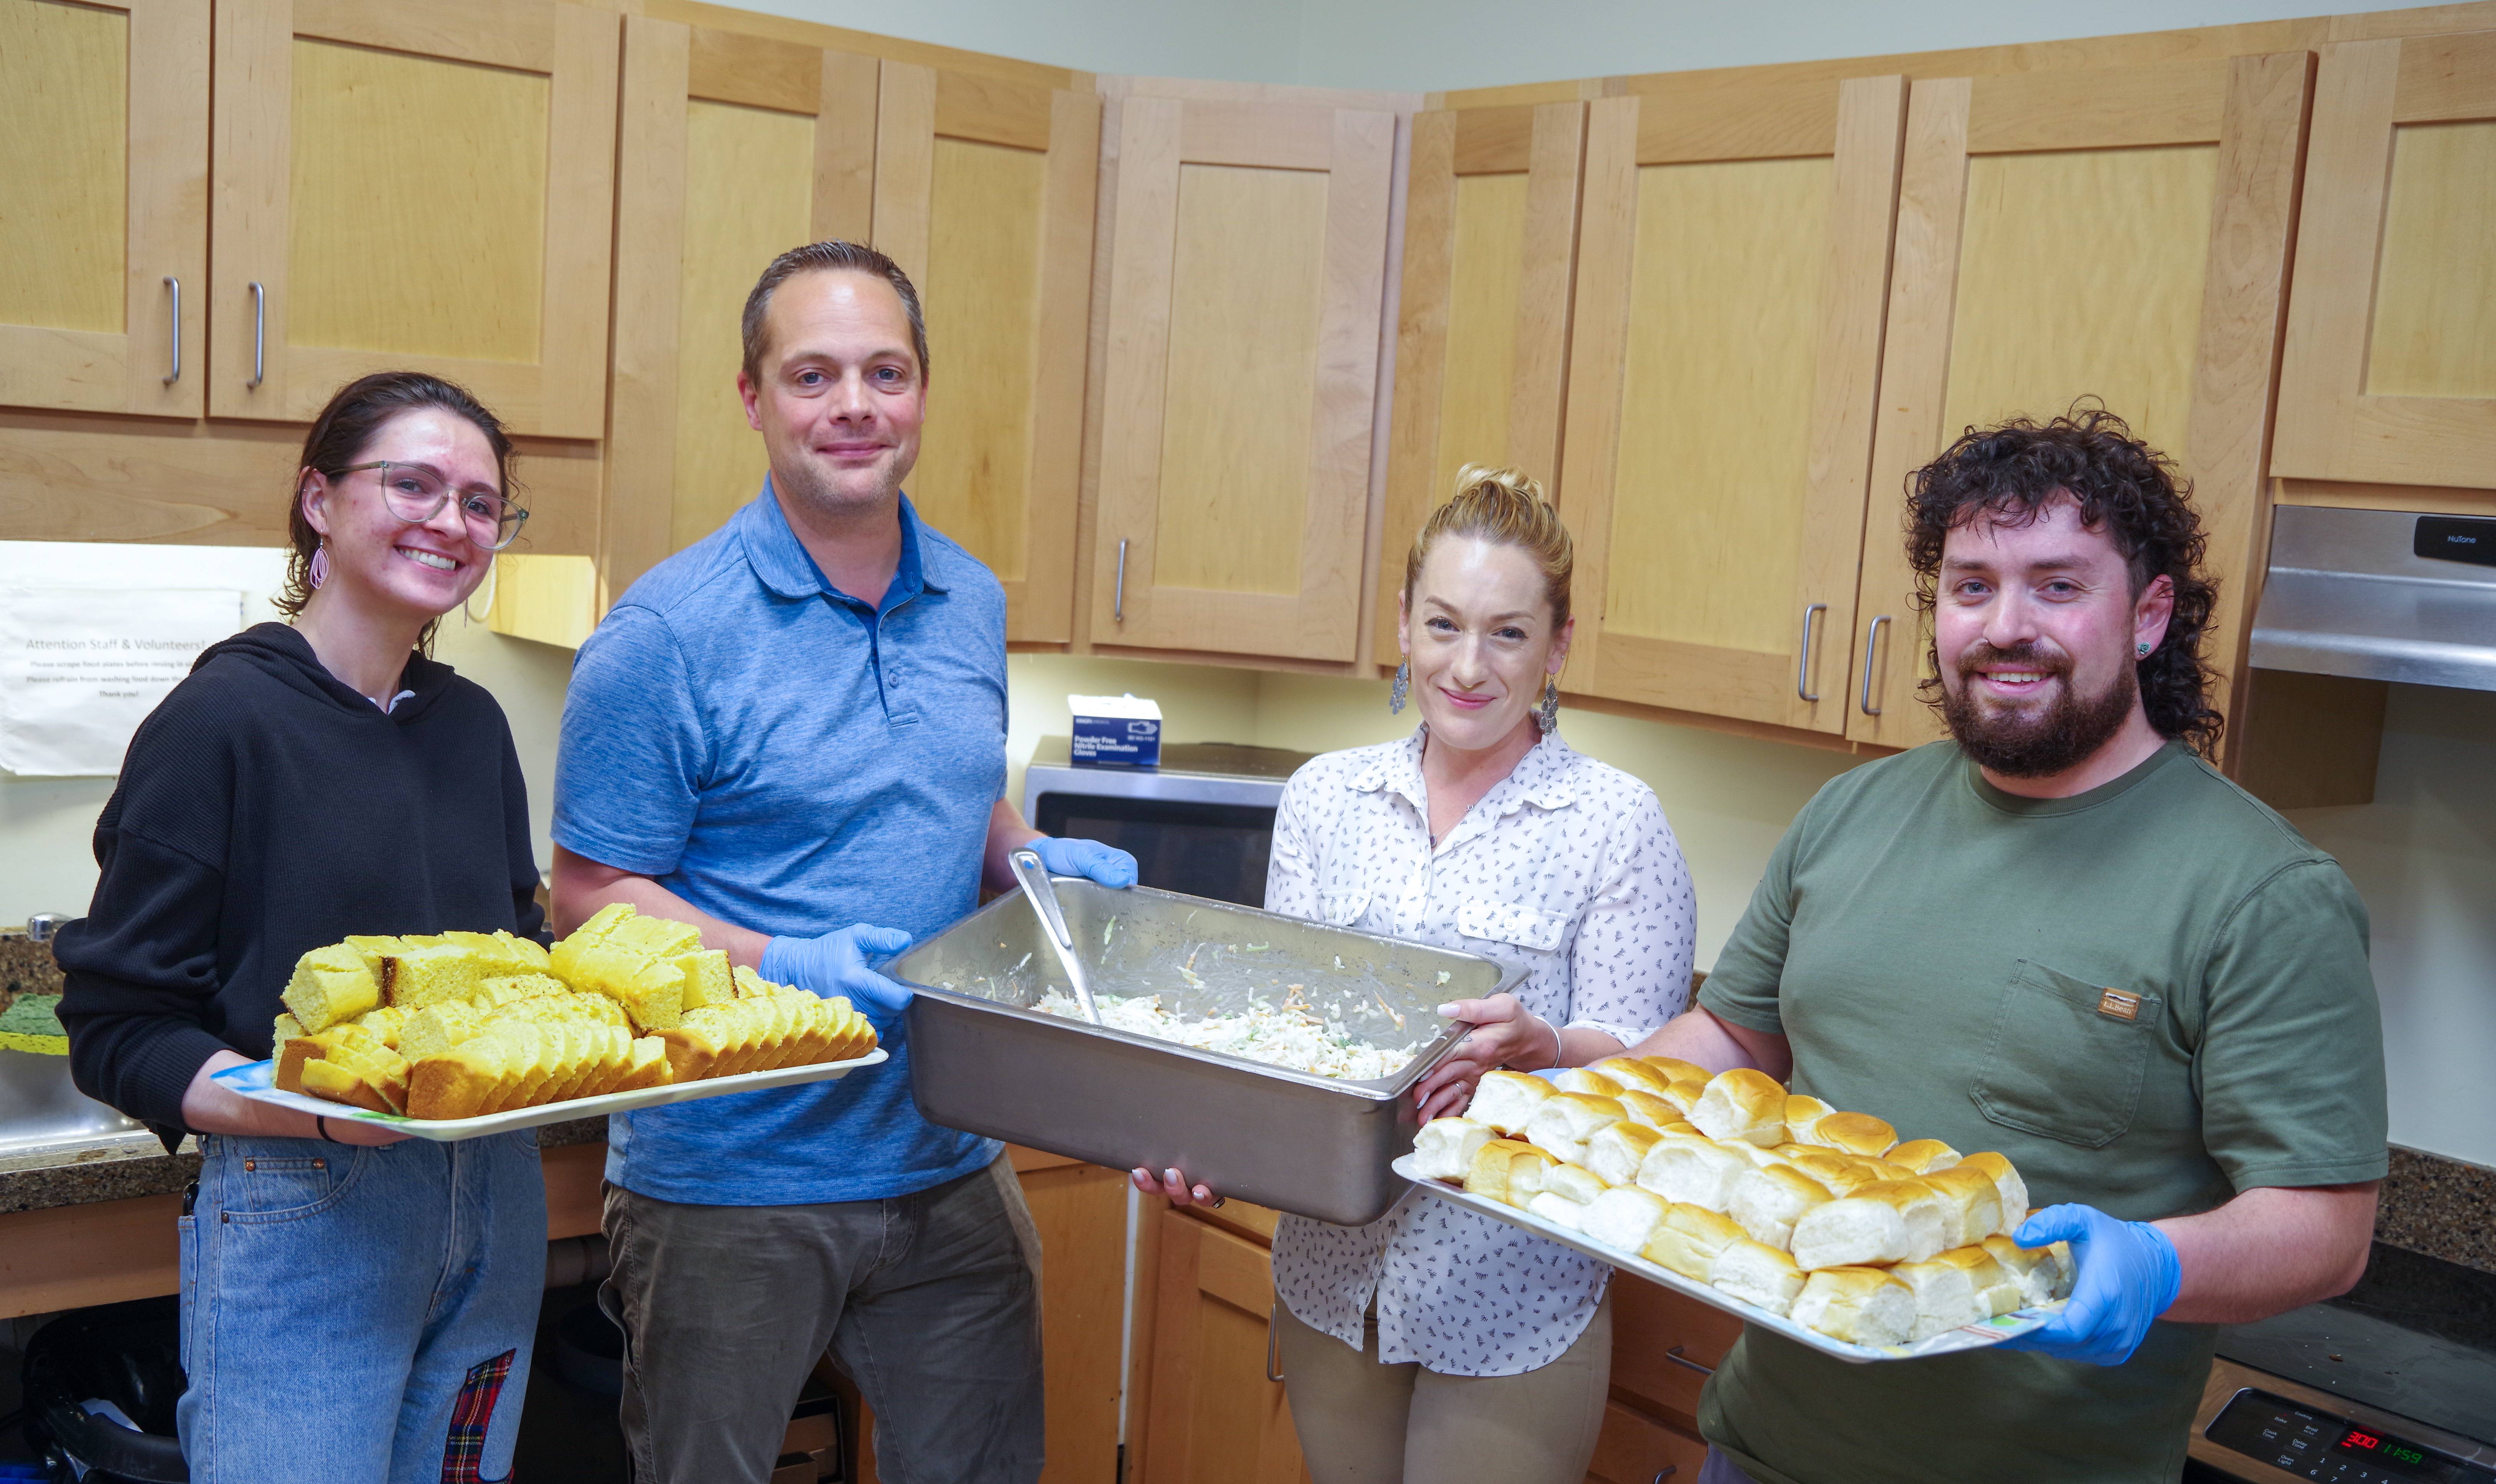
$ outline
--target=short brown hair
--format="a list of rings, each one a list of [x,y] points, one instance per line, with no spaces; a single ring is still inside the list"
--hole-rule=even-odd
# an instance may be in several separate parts
[[[1908,554],[1917,577],[1917,603],[1929,613],[1936,605],[1941,563],[1948,535],[1983,517],[2012,526],[2031,524],[2058,495],[2073,498],[2084,528],[2104,530],[2126,561],[2135,599],[2159,575],[2171,579],[2173,609],[2161,644],[2137,664],[2137,681],[2147,721],[2162,736],[2185,741],[2200,756],[2213,757],[2225,720],[2209,702],[2217,675],[2202,654],[2216,605],[2217,584],[2202,572],[2207,544],[2190,484],[2168,456],[2136,438],[2125,420],[2089,398],[2043,424],[2018,417],[1992,427],[1969,427],[1937,459],[1910,475]],[[1923,680],[1927,701],[1939,696],[1938,679]]]
[[[766,345],[766,313],[779,285],[803,272],[846,270],[881,277],[893,288],[905,311],[921,380],[929,373],[929,356],[921,303],[911,280],[892,259],[868,245],[835,239],[808,244],[783,253],[768,264],[748,295],[741,317],[742,369],[748,384],[759,384],[759,366]]]
[[[1571,535],[1547,499],[1541,482],[1517,469],[1468,463],[1458,472],[1452,497],[1434,511],[1417,535],[1410,549],[1402,594],[1408,604],[1429,550],[1442,537],[1472,538],[1523,550],[1541,571],[1555,631],[1569,620],[1574,556]]]

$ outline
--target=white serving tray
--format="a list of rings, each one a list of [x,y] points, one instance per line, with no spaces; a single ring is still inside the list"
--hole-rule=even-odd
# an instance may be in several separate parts
[[[213,1072],[212,1080],[247,1098],[332,1120],[350,1120],[383,1127],[403,1134],[439,1141],[452,1141],[579,1119],[780,1087],[836,1080],[855,1070],[885,1063],[889,1054],[880,1047],[857,1059],[771,1069],[554,1102],[457,1120],[425,1120],[368,1110],[273,1088],[274,1062],[263,1061]]]
[[[1411,1154],[1394,1160],[1393,1170],[1432,1196],[1519,1227],[1732,1314],[1751,1324],[1855,1364],[1919,1358],[1988,1346],[2043,1326],[2065,1307],[2065,1299],[2017,1311],[1933,1336],[1909,1345],[1874,1347],[1839,1341],[1706,1284],[1689,1279],[1638,1254],[1606,1246],[1583,1234],[1536,1215],[1416,1173]]]

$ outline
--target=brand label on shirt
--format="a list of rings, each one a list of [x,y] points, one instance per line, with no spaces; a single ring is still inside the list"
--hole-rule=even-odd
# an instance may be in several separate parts
[[[2108,988],[2104,991],[2098,1005],[2098,1012],[2110,1018],[2132,1021],[2137,1019],[2141,1002],[2138,996]]]

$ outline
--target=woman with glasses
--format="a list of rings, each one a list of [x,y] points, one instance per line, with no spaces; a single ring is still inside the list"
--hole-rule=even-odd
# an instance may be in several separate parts
[[[511,442],[495,417],[462,389],[427,375],[387,372],[341,388],[308,432],[293,490],[286,624],[264,623],[210,648],[136,732],[94,838],[101,872],[89,914],[57,935],[74,1077],[80,1090],[148,1124],[169,1145],[198,1134],[203,1165],[180,1224],[182,1359],[190,1379],[177,1415],[191,1479],[206,1484],[504,1478],[509,1473],[543,1282],[546,1218],[535,1135],[521,1131],[443,1144],[243,1099],[212,1080],[213,1072],[269,1056],[281,994],[299,954],[353,935],[502,930],[544,938],[523,781],[505,717],[488,693],[427,657],[435,625],[478,588],[527,514],[510,500]]]

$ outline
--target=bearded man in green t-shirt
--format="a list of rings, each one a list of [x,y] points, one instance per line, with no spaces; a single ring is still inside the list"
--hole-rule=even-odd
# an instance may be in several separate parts
[[[1804,809],[1783,840],[1693,1009],[1636,1049],[1723,1068],[1754,1066],[1832,1105],[1884,1117],[1905,1135],[2008,1155],[2044,1209],[2014,1234],[2025,1247],[2068,1239],[2078,1261],[2074,1297],[2057,1321],[2003,1346],[1911,1362],[1852,1366],[1759,1329],[1747,1330],[1707,1386],[1699,1420],[1713,1448],[1700,1484],[2096,1483],[2176,1479],[2219,1324],[2253,1320],[2345,1291],[2363,1273],[2387,1149],[2384,1068],[2363,907],[2338,864],[2206,762],[2220,728],[2203,650],[2213,605],[2198,516],[2170,465],[2102,409],[1970,432],[1912,479],[1910,551],[1934,626],[1932,697],[1952,737],[1838,777]]]

